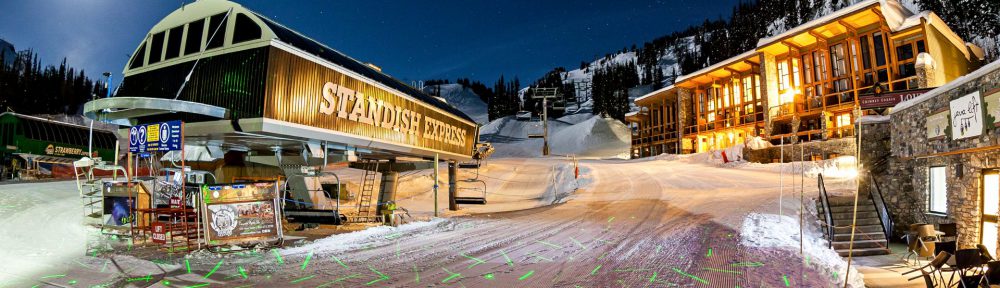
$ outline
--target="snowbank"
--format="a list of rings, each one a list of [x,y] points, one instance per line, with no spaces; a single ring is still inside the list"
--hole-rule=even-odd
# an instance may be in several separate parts
[[[560,155],[575,155],[580,157],[597,158],[627,158],[631,143],[631,134],[628,127],[615,119],[606,119],[592,114],[573,114],[549,122],[550,147],[551,154]],[[541,133],[542,129],[540,122],[528,121],[519,121],[510,116],[494,120],[480,129],[481,139],[492,143],[496,149],[493,158],[528,157],[540,157],[544,140],[537,138],[528,138],[528,134]]]
[[[769,142],[758,136],[756,136],[747,140],[747,142],[746,146],[751,149],[757,150],[758,149],[763,149],[771,147],[774,145]]]
[[[748,247],[763,248],[781,248],[791,252],[799,248],[799,221],[791,217],[768,214],[750,213],[746,218],[741,229],[741,245]],[[808,265],[828,275],[837,275],[837,287],[843,286],[843,276],[847,270],[847,262],[833,250],[828,247],[826,241],[813,229],[806,229],[803,246]],[[855,268],[851,267],[848,287],[864,287],[863,277]]]
[[[627,156],[630,148],[631,135],[627,127],[622,123],[616,120],[603,118],[594,116],[578,124],[567,127],[553,134],[550,146],[554,154],[567,155],[575,155],[585,157],[619,157],[623,154]]]

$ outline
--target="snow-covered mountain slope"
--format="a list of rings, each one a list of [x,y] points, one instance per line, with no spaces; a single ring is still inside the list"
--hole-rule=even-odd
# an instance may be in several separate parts
[[[484,124],[488,123],[488,107],[486,103],[482,101],[480,97],[469,88],[464,87],[459,84],[443,84],[423,87],[423,91],[432,95],[442,97],[451,105],[468,115],[478,124]],[[440,95],[438,95],[438,88],[440,88]]]
[[[599,158],[627,158],[631,140],[630,132],[626,126],[617,120],[604,118],[587,113],[581,113],[566,116],[549,121],[550,149],[552,155],[575,155],[580,157]],[[492,143],[496,149],[493,157],[536,157],[541,156],[543,140],[539,138],[528,138],[528,135],[536,134],[540,135],[543,129],[540,122],[530,121],[519,121],[510,116],[494,120],[480,129],[481,140]]]
[[[587,83],[591,82],[595,71],[616,64],[624,64],[639,61],[636,52],[631,52],[619,53],[597,59],[588,64],[586,68],[580,68],[568,71],[562,75],[564,83]],[[664,75],[671,75],[681,70],[675,54],[668,48],[660,58],[658,62],[658,68],[661,69]],[[576,110],[574,106],[569,108],[568,113],[591,113],[592,103],[588,97],[584,97],[586,101],[581,102],[581,106],[587,106]],[[637,71],[640,78],[645,72],[644,67],[640,65]],[[581,91],[581,95],[591,95],[589,86]],[[689,36],[688,39],[682,39],[679,43],[687,43],[689,46],[692,42]],[[673,78],[668,78],[664,85],[669,85]],[[631,90],[630,95],[630,100],[643,95],[641,94],[633,97]]]

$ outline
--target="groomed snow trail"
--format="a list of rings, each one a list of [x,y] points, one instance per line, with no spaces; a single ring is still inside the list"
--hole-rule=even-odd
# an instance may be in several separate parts
[[[337,235],[297,247],[217,256],[197,252],[188,263],[174,261],[145,268],[108,271],[102,279],[117,278],[112,286],[153,287],[181,287],[210,283],[210,287],[398,287],[440,286],[447,287],[737,287],[832,287],[836,277],[804,263],[811,261],[788,248],[740,246],[743,221],[752,213],[777,214],[777,175],[768,169],[719,167],[682,157],[674,160],[581,160],[583,174],[579,187],[565,203],[510,212],[486,213],[409,224],[398,228],[380,227],[354,233]],[[552,180],[552,173],[541,173],[548,164],[553,172],[566,163],[563,158],[501,160],[495,165],[530,165],[532,169],[495,169],[509,175],[491,175],[509,181],[508,185],[495,185],[496,193],[519,194],[513,190],[529,188],[541,191],[536,183]],[[97,271],[76,268],[67,278]],[[117,262],[131,261],[128,256],[109,256]],[[786,203],[785,216],[795,213]],[[786,181],[786,193],[793,187]]]

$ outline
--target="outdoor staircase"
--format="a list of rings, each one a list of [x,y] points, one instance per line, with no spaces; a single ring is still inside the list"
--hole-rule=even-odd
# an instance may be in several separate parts
[[[885,236],[885,232],[875,204],[865,191],[858,197],[856,230],[854,237],[853,256],[866,256],[891,254],[888,248],[888,241]],[[842,257],[847,257],[851,246],[851,228],[853,217],[854,197],[850,196],[829,197],[830,212],[832,216],[833,234],[832,248]],[[826,216],[822,203],[817,203],[817,214],[822,223],[827,223]],[[824,228],[824,234],[829,234],[829,230]]]

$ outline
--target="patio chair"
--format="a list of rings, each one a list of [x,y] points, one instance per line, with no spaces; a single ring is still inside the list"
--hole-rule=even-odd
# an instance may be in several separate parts
[[[921,277],[924,280],[926,287],[937,287],[938,284],[945,284],[945,280],[943,274],[941,273],[941,269],[952,255],[946,252],[941,252],[931,261],[927,264],[923,266],[901,274],[904,275],[919,271],[921,275],[907,279],[911,281]],[[946,286],[950,286],[950,284]]]
[[[940,236],[941,241],[956,241],[958,237],[957,223],[943,223],[939,225],[938,230],[944,234]]]
[[[983,259],[986,264],[986,282],[989,284],[1000,284],[1000,261],[995,260],[986,246],[982,244],[978,244],[977,247],[980,251]]]
[[[978,248],[973,249],[965,249],[957,250],[955,256],[955,273],[958,274],[960,287],[966,288],[973,287],[988,287],[983,267],[986,263],[983,261],[983,257]]]
[[[942,242],[937,242],[934,247],[935,249],[935,253],[940,253],[938,252],[944,251],[949,253],[953,255],[955,254],[957,249],[957,245],[956,241],[946,241]]]

